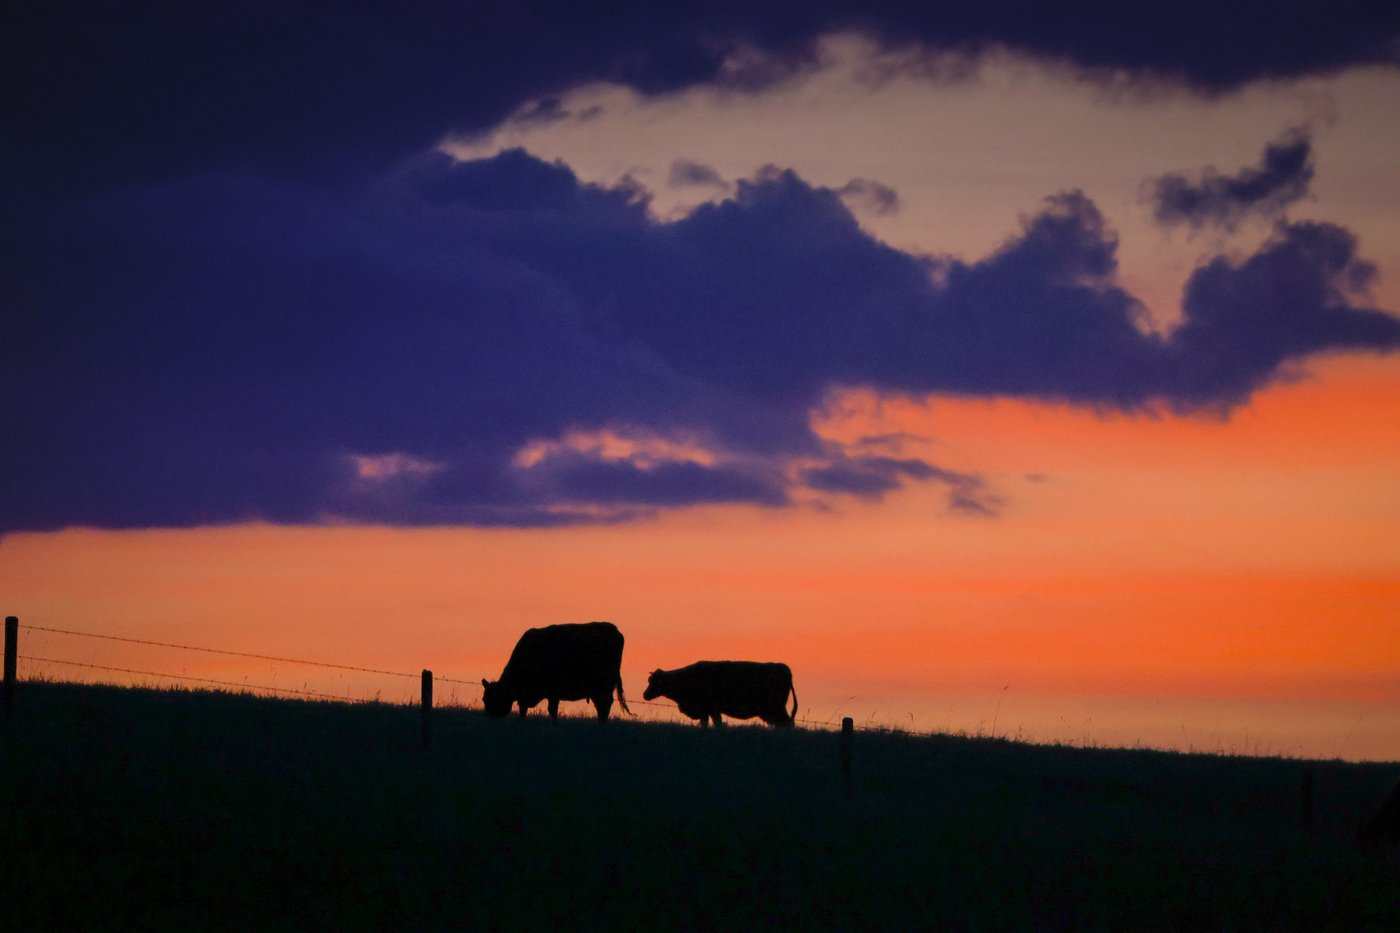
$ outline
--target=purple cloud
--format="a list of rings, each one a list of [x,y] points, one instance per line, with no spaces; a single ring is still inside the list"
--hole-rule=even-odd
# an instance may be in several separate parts
[[[864,208],[878,215],[886,215],[898,212],[900,205],[898,194],[894,189],[879,182],[861,178],[853,178],[847,184],[836,190],[837,194],[849,204],[857,208]]]
[[[669,184],[674,187],[697,186],[727,189],[730,185],[717,170],[712,167],[686,159],[677,159],[672,164],[669,175]]]
[[[210,174],[72,200],[47,212],[8,253],[1,375],[0,530],[191,525],[255,519],[294,523],[336,518],[398,524],[538,525],[624,520],[659,509],[722,501],[781,507],[804,489],[877,497],[902,482],[944,483],[952,509],[993,512],[997,503],[975,478],[916,460],[869,457],[814,435],[810,415],[835,385],[895,392],[1013,395],[1133,409],[1160,404],[1182,409],[1238,405],[1292,361],[1330,349],[1391,350],[1400,345],[1400,320],[1363,303],[1370,270],[1347,230],[1324,224],[1286,224],[1252,257],[1202,266],[1186,286],[1183,324],[1166,339],[1138,328],[1139,303],[1116,283],[1116,242],[1093,203],[1075,192],[1054,197],[995,253],[977,262],[928,260],[893,249],[863,233],[838,194],[776,169],[739,184],[734,197],[666,224],[650,217],[644,191],[582,184],[568,167],[514,151],[466,164],[427,154],[354,187],[236,173]],[[606,440],[569,445],[579,430]]]
[[[1196,183],[1179,173],[1167,174],[1149,184],[1146,195],[1154,203],[1156,220],[1164,225],[1185,224],[1197,229],[1212,224],[1233,231],[1247,216],[1280,217],[1288,205],[1306,196],[1314,173],[1311,140],[1305,132],[1296,129],[1265,148],[1259,168],[1247,168],[1230,177],[1208,167]]]

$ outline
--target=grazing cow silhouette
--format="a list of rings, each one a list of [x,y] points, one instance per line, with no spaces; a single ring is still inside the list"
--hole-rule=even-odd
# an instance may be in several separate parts
[[[542,700],[548,700],[548,712],[552,721],[557,721],[559,701],[588,699],[593,703],[600,721],[607,720],[612,705],[614,687],[623,710],[629,713],[619,669],[625,640],[619,630],[608,621],[556,625],[528,629],[519,639],[498,681],[483,680],[483,703],[486,714],[498,718],[507,715],[513,705],[518,704],[521,718]]]
[[[716,726],[723,725],[722,714],[739,720],[756,717],[773,726],[792,726],[797,710],[797,701],[790,668],[786,664],[742,661],[702,661],[674,670],[655,670],[649,678],[643,699],[651,700],[659,696],[673,699],[682,713],[707,727],[712,720]],[[786,703],[790,693],[793,703],[792,712],[787,712]]]

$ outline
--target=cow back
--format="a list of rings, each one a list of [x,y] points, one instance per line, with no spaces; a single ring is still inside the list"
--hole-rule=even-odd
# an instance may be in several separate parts
[[[788,665],[780,663],[743,661],[700,661],[679,669],[665,672],[665,694],[684,706],[708,710],[741,719],[759,717],[767,719],[786,718],[785,708],[789,692],[792,688],[792,674]]]
[[[559,624],[529,629],[519,639],[501,676],[501,682],[515,697],[529,700],[546,696],[569,700],[588,698],[610,692],[619,679],[624,640],[619,630],[609,622]]]

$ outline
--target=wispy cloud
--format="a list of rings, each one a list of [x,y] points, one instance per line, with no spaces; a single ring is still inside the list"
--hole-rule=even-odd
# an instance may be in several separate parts
[[[849,205],[857,209],[865,209],[877,215],[886,215],[898,212],[900,205],[898,194],[894,189],[879,182],[861,178],[854,178],[835,192]]]
[[[1177,172],[1165,175],[1145,185],[1145,196],[1154,205],[1156,221],[1165,225],[1186,224],[1196,229],[1211,224],[1231,231],[1249,216],[1259,216],[1272,219],[1280,217],[1288,205],[1306,196],[1314,174],[1311,139],[1304,130],[1294,130],[1266,147],[1259,166],[1246,168],[1233,175],[1225,175],[1212,168],[1205,169],[1196,182]]]
[[[669,174],[669,184],[674,187],[696,186],[728,189],[730,185],[717,170],[710,166],[684,158],[673,161]]]

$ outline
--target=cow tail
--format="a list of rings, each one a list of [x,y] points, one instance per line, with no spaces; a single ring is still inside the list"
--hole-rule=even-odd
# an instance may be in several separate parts
[[[795,692],[795,686],[790,685],[789,689],[793,700],[793,707],[790,715],[790,719],[794,724],[796,720],[796,714],[798,710],[798,703],[797,696]]]
[[[629,715],[634,715],[628,706],[623,689],[623,683],[619,672],[616,687],[618,700],[623,710]]]

